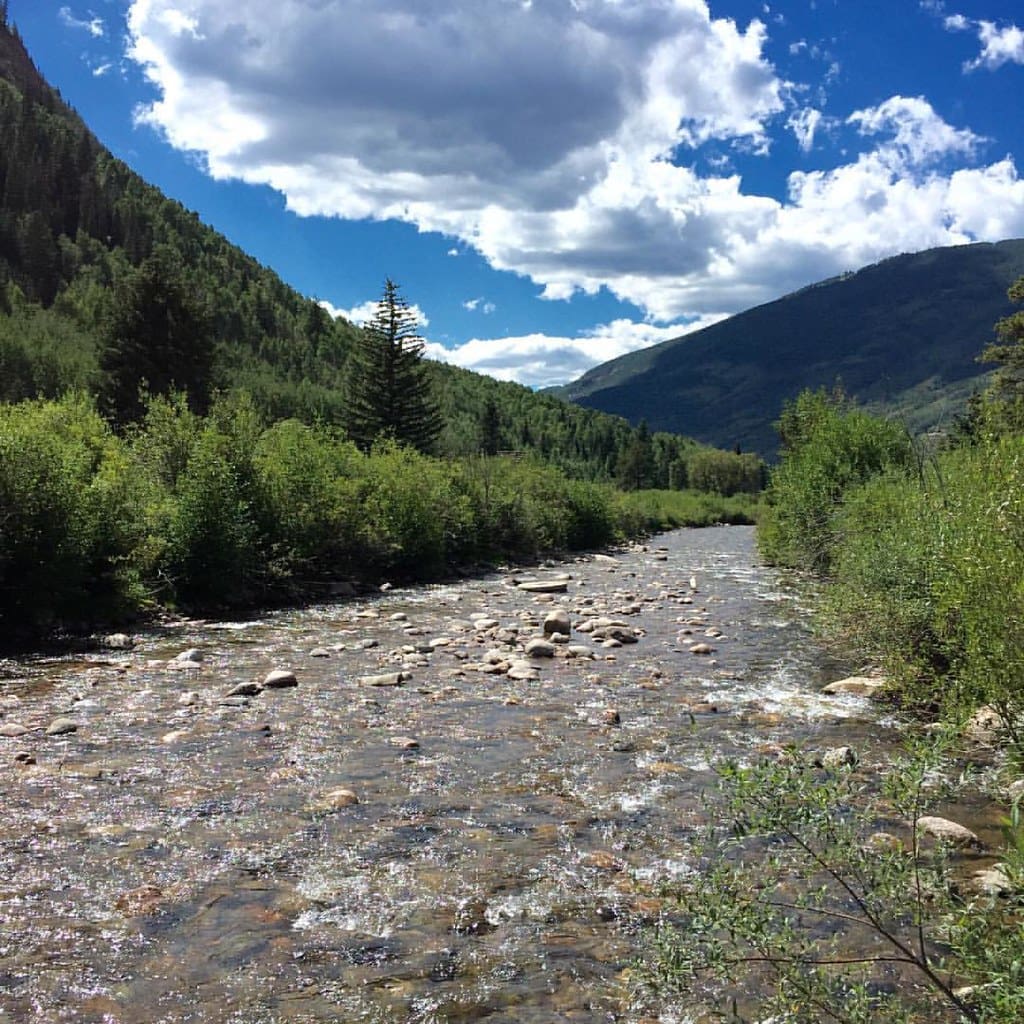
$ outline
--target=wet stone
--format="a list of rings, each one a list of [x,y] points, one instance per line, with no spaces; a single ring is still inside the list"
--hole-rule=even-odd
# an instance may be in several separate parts
[[[77,722],[72,719],[65,717],[58,717],[52,721],[45,731],[47,736],[56,736],[65,735],[76,732],[79,727]]]
[[[263,680],[263,686],[268,689],[276,689],[293,688],[298,686],[298,680],[293,671],[279,669],[270,672]]]
[[[263,688],[259,683],[249,681],[237,684],[231,688],[225,696],[228,698],[255,696],[261,693]]]
[[[401,686],[408,679],[408,673],[404,672],[391,672],[360,677],[358,681],[361,685],[380,688]]]
[[[26,727],[19,723],[14,721],[7,721],[0,725],[0,737],[14,738],[24,735],[29,731]]]

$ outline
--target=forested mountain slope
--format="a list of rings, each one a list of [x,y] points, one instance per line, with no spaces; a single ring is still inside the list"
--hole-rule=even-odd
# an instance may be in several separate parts
[[[684,433],[710,444],[771,454],[778,443],[772,426],[784,402],[808,388],[841,386],[852,397],[877,412],[900,414],[915,433],[949,423],[988,369],[975,358],[992,336],[992,324],[1011,310],[1006,288],[1024,272],[1024,239],[942,248],[895,257],[804,289],[701,330],[595,367],[575,382],[554,392],[584,405],[639,421],[642,416],[655,429]]]
[[[332,320],[315,300],[301,295],[182,206],[147,183],[105,149],[78,116],[37,72],[14,27],[0,16],[0,402],[82,390],[102,397],[111,391],[109,348],[115,314],[132,296],[170,280],[188,304],[187,312],[209,340],[209,353],[202,348],[146,353],[145,377],[197,391],[246,390],[268,423],[292,416],[306,422],[341,423],[346,359],[357,329],[343,320]],[[446,423],[440,441],[442,454],[462,455],[492,449],[536,453],[573,474],[594,479],[613,476],[638,434],[625,420],[442,364],[431,365]],[[682,438],[655,435],[645,483],[685,483],[687,454],[699,446]]]

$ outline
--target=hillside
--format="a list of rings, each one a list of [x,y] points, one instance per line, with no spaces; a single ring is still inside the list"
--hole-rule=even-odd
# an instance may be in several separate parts
[[[937,249],[902,255],[804,289],[696,332],[600,365],[554,394],[637,422],[643,417],[654,429],[684,433],[712,445],[743,448],[771,456],[777,440],[772,426],[784,402],[805,389],[840,384],[849,395],[876,412],[898,414],[917,432],[947,425],[987,370],[975,358],[992,336],[992,324],[1011,310],[1005,290],[1024,270],[1024,239]]]
[[[146,283],[145,269],[170,275],[195,308],[190,311],[209,333],[212,350],[201,375],[162,353],[167,386],[187,387],[193,399],[197,379],[209,392],[246,391],[266,423],[292,417],[307,423],[341,423],[346,360],[357,329],[343,320],[332,320],[314,299],[304,296],[115,158],[39,73],[0,6],[0,403],[84,391],[103,398],[111,386],[103,363],[109,323],[125,293]],[[462,455],[480,452],[485,419],[491,423],[490,447],[535,453],[577,478],[609,479],[638,437],[625,420],[436,362],[430,366],[447,424],[440,440],[440,454]],[[685,482],[687,454],[699,448],[689,439],[655,435],[649,483]]]

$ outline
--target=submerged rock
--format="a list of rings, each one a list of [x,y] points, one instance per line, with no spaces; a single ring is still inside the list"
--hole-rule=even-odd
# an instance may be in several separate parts
[[[853,676],[833,682],[823,687],[821,692],[830,695],[850,695],[866,697],[873,697],[880,693],[886,686],[886,680],[875,677]]]

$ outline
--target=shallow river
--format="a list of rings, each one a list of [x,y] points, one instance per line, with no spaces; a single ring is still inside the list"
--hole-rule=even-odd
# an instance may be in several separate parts
[[[131,649],[73,658],[0,662],[0,723],[21,724],[28,732],[0,740],[0,1022],[448,1022],[636,1021],[653,1010],[630,1007],[626,978],[658,909],[658,887],[687,871],[686,839],[701,822],[710,761],[791,742],[813,749],[848,742],[868,759],[891,739],[876,710],[857,699],[820,697],[818,689],[834,671],[808,638],[800,606],[772,572],[757,566],[751,529],[717,528],[668,534],[640,549],[538,569],[536,577],[570,574],[566,594],[533,595],[501,575],[451,586],[414,588],[238,622],[189,623],[136,637]],[[497,662],[535,635],[554,606],[569,610],[574,627],[600,615],[626,625],[639,641],[618,646],[578,630],[549,657],[532,657],[538,678],[511,679]],[[260,682],[274,668],[294,671],[298,686],[226,697],[239,683]],[[401,686],[370,686],[365,677],[403,671]],[[47,736],[46,727],[63,715],[78,729]]]

